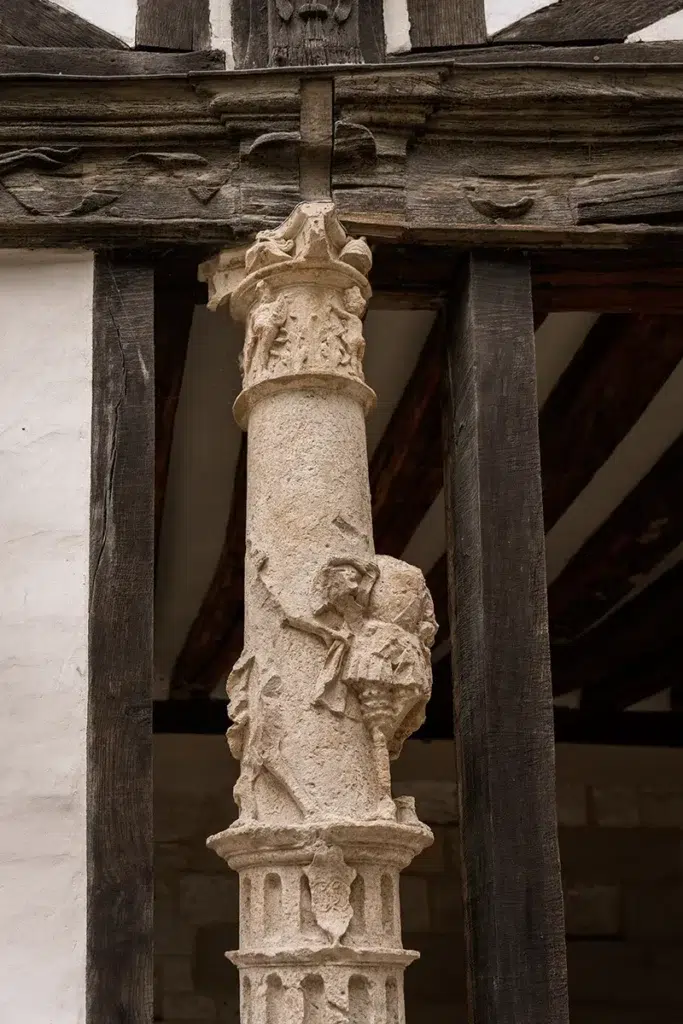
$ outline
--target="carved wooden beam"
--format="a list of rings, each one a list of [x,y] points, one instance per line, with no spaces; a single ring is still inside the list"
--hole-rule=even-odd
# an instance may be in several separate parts
[[[225,679],[239,656],[243,642],[245,534],[246,520],[247,452],[246,437],[241,446],[234,482],[230,513],[225,533],[225,538],[212,581],[174,667],[170,689],[171,698],[183,698],[205,696],[211,693],[221,679]]]
[[[49,0],[3,0],[0,12],[0,44],[39,47],[95,47],[121,50],[128,48],[122,40],[60,5]]]
[[[549,607],[553,639],[561,641],[572,640],[604,615],[631,592],[637,580],[646,576],[683,541],[683,438],[679,438],[601,527],[583,546],[549,588]]]
[[[565,372],[541,412],[540,423],[545,525],[550,530],[585,487],[639,418],[683,357],[683,334],[680,317],[602,316]]]
[[[682,9],[679,0],[602,0],[598,3],[593,0],[560,0],[533,12],[495,35],[495,41],[541,42],[550,43],[589,41],[624,41],[630,34]]]
[[[169,242],[209,247],[251,236],[283,219],[300,200],[299,159],[307,141],[302,132],[302,99],[323,72],[334,95],[333,193],[345,226],[375,242],[445,244],[461,246],[595,248],[649,246],[658,258],[683,240],[683,224],[670,193],[653,196],[651,184],[642,185],[642,167],[673,182],[681,167],[676,156],[683,138],[683,70],[662,63],[625,67],[500,64],[486,67],[454,61],[434,64],[284,70],[238,75],[194,74],[150,80],[99,78],[84,84],[65,75],[35,79],[0,78],[0,164],[0,245],[162,246]],[[603,196],[606,175],[613,176],[619,204],[626,204],[622,223],[585,224],[585,196]],[[37,159],[45,148],[65,150],[61,165]],[[15,158],[24,151],[32,156],[20,169]],[[73,118],[65,124],[63,110],[73,111]],[[549,131],[536,131],[540,119]],[[656,117],[658,133],[649,131]]]
[[[663,650],[680,643],[680,610],[683,600],[683,564],[679,564],[651,585],[637,597],[628,602],[598,625],[570,644],[553,645],[553,690],[559,695],[581,688],[588,700],[598,699],[602,687],[613,689],[613,680],[620,678],[635,664],[643,665]]]

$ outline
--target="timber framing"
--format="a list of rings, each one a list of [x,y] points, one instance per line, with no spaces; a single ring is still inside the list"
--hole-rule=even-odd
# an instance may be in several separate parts
[[[602,711],[598,712],[563,708],[554,708],[554,730],[556,743],[637,747],[683,748],[683,712],[612,712]],[[200,700],[162,700],[154,702],[154,733],[160,735],[205,735],[224,736],[229,723],[225,700],[204,699]],[[428,743],[440,740],[453,741],[453,719],[447,715],[433,716],[429,711],[427,721],[414,739]],[[447,689],[450,689],[450,661],[445,659],[449,676]]]
[[[634,63],[602,68],[599,64],[465,63],[455,59],[433,63],[241,72],[198,72],[162,77],[0,76],[0,245],[78,245],[138,248],[172,243],[207,248],[224,246],[280,222],[300,199],[299,161],[306,125],[302,126],[302,82],[322,76],[333,86],[331,193],[349,232],[367,235],[372,242],[450,244],[455,246],[615,248],[656,247],[683,241],[683,228],[678,199],[683,131],[683,64]]]

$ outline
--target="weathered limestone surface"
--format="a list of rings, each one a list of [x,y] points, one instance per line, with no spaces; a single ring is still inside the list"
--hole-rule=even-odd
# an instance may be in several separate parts
[[[232,725],[227,740],[242,769],[235,793],[240,819],[208,843],[240,873],[240,951],[229,955],[242,972],[242,1019],[257,1024],[334,1024],[345,1021],[399,1024],[403,1019],[403,970],[417,955],[401,948],[399,872],[433,840],[429,829],[418,821],[413,797],[392,798],[389,763],[422,720],[431,689],[430,649],[436,629],[431,598],[419,569],[374,553],[364,420],[376,397],[363,381],[363,317],[369,295],[370,250],[365,242],[347,238],[330,203],[310,203],[299,206],[281,228],[260,234],[250,249],[227,251],[203,267],[213,309],[229,302],[233,317],[247,324],[242,363],[244,388],[234,407],[239,424],[249,430],[245,649],[228,682]]]

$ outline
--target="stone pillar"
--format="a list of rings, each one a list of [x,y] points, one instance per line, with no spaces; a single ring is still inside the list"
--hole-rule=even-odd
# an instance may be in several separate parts
[[[245,623],[245,650],[227,682],[232,724],[227,739],[242,768],[235,794],[240,818],[207,843],[240,874],[240,951],[228,954],[241,972],[242,1024],[403,1024],[403,970],[418,954],[401,948],[399,872],[433,840],[429,829],[418,821],[411,798],[391,798],[389,763],[422,720],[431,689],[430,649],[436,628],[431,598],[419,569],[374,553],[364,417],[376,399],[364,381],[362,320],[370,293],[371,252],[364,240],[348,239],[330,203],[305,203],[278,229],[261,233],[249,249],[226,251],[202,268],[213,310],[229,302],[233,316],[247,325],[242,361],[244,388],[235,405],[236,418],[249,435]]]

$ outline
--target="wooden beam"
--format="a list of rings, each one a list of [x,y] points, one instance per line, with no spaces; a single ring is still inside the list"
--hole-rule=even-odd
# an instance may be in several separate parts
[[[549,611],[553,641],[571,641],[600,619],[632,591],[638,579],[648,575],[667,555],[683,542],[683,437],[680,437],[667,451],[647,475],[617,508],[609,518],[585,543],[549,588]]]
[[[569,191],[569,198],[577,224],[668,222],[680,221],[683,215],[683,170],[673,170],[640,172],[624,175],[615,181],[601,181],[580,185]]]
[[[658,650],[630,663],[614,675],[604,680],[599,687],[587,689],[582,695],[581,708],[588,713],[614,713],[625,710],[632,705],[661,693],[678,685],[683,677],[683,648],[678,641],[663,651]]]
[[[625,604],[598,625],[571,643],[554,645],[552,666],[554,691],[558,696],[580,688],[588,700],[600,701],[600,688],[613,689],[613,680],[627,675],[630,667],[653,658],[660,652],[680,643],[681,633],[681,619],[680,610],[683,605],[683,562],[655,581],[639,595]]]
[[[104,1021],[150,1021],[152,1016],[153,958],[152,686],[153,678],[154,424],[154,303],[152,266],[101,256],[96,259],[94,308],[93,405],[87,776],[88,884],[87,925],[87,1023],[98,1024]]]
[[[413,51],[410,55],[410,63],[440,60],[449,61],[456,66],[471,64],[495,64],[511,63],[527,66],[535,64],[562,64],[614,66],[632,65],[642,63],[683,63],[683,40],[670,40],[660,42],[632,43],[613,43],[575,46],[531,44],[511,45],[497,44],[493,46],[458,47],[457,51],[448,48],[419,52]],[[387,63],[405,63],[406,53],[387,55]]]
[[[622,251],[606,249],[598,251],[568,249],[552,252],[538,251],[531,256],[534,308],[539,316],[554,312],[583,311],[614,313],[645,312],[683,314],[683,247],[674,247],[663,251],[644,246],[638,249]],[[383,304],[409,302],[411,307],[438,308],[447,295],[454,269],[462,256],[462,251],[449,245],[390,244],[381,243],[375,246],[372,279],[373,290]]]
[[[117,37],[105,31],[94,24],[50,0],[3,0],[0,10],[0,44],[36,47],[91,47],[117,49],[127,49],[126,44]]]
[[[179,51],[208,50],[211,45],[211,33],[209,0],[138,0],[138,9],[136,29],[136,46],[162,50]]]
[[[441,459],[441,418],[440,395],[442,383],[446,322],[444,314],[439,314],[419,357],[416,367],[405,389],[371,461],[370,477],[376,550],[380,553],[400,557],[415,531],[443,487],[443,469]]]
[[[588,41],[623,41],[631,34],[671,14],[681,10],[680,0],[602,0],[598,3],[593,0],[560,0],[541,8],[502,30],[493,37],[496,42],[503,41],[552,43]]]
[[[158,546],[163,516],[176,413],[182,384],[191,327],[195,309],[197,262],[191,258],[172,258],[159,261],[155,268],[155,348],[156,362],[155,387],[155,552]]]
[[[600,319],[565,372],[542,410],[540,422],[543,495],[546,531],[553,527],[631,429],[683,357],[683,334],[680,317],[609,315]]]
[[[474,1024],[525,1022],[529,1024],[568,1024],[565,945],[556,815],[553,720],[547,622],[544,538],[537,412],[534,333],[529,264],[522,259],[492,257],[470,254],[467,271],[453,309],[453,331],[448,350],[449,399],[444,409],[446,501],[448,526],[450,606],[458,608],[457,629],[452,629],[452,645],[457,654],[455,697],[456,748],[458,752],[470,1022]]]
[[[108,76],[133,76],[182,75],[191,71],[214,70],[223,70],[225,66],[225,54],[217,50],[192,53],[158,53],[121,49],[87,48],[75,46],[10,46],[0,46],[0,75],[31,74],[49,75]]]
[[[589,713],[576,709],[554,708],[554,715],[556,743],[566,744],[638,747],[683,748],[683,712],[663,712]],[[224,736],[229,723],[226,701],[204,699],[191,701],[156,701],[154,705],[154,734],[210,735]],[[426,741],[453,741],[452,717],[431,720],[428,707],[428,719],[417,738]]]
[[[487,38],[484,0],[408,0],[408,10],[410,22],[410,34],[412,49],[425,49],[486,43]]]
[[[221,678],[226,678],[242,651],[243,639],[245,535],[246,529],[247,444],[245,435],[242,442],[234,481],[231,508],[223,545],[214,576],[173,670],[170,691],[172,698],[188,698],[206,696],[211,693]]]

